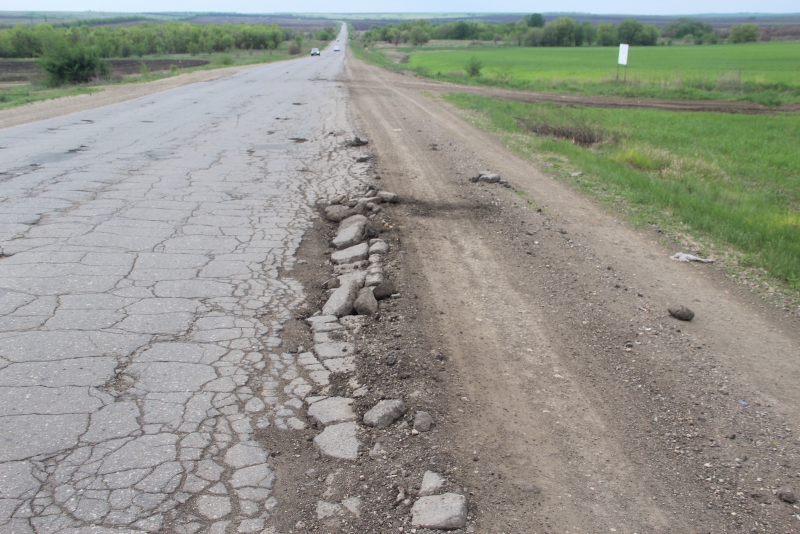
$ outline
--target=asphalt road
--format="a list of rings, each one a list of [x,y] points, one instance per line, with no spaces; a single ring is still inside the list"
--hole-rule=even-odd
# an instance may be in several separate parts
[[[157,531],[260,532],[269,526],[269,509],[280,505],[271,494],[274,477],[254,433],[258,427],[300,425],[288,384],[297,385],[297,374],[278,353],[280,325],[303,296],[301,286],[290,278],[294,252],[311,220],[313,202],[320,196],[346,191],[350,186],[349,161],[338,149],[349,132],[344,89],[337,81],[345,55],[328,52],[317,58],[306,57],[247,70],[223,79],[187,86],[132,101],[0,131],[0,532],[105,532]]]

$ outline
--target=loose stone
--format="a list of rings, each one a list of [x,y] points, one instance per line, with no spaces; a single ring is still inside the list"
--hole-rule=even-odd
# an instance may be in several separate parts
[[[368,246],[365,242],[357,245],[332,253],[331,260],[334,264],[342,264],[353,263],[359,261],[368,259]]]
[[[414,417],[413,428],[419,432],[428,432],[432,427],[434,423],[433,419],[428,412],[421,411],[417,411]]]
[[[374,287],[373,292],[374,297],[378,300],[381,300],[389,297],[396,292],[395,287],[391,281],[385,280]]]
[[[347,422],[328,426],[321,434],[314,438],[315,445],[320,449],[321,453],[334,458],[349,460],[356,460],[358,456],[358,450],[360,443],[357,437],[358,427],[355,422]]]
[[[334,205],[328,206],[325,210],[325,218],[330,221],[335,222],[340,222],[345,219],[353,215],[353,212],[346,206],[335,204]]]
[[[680,320],[685,321],[691,321],[695,315],[693,311],[686,307],[681,305],[677,305],[675,306],[671,306],[668,310],[670,314]]]
[[[379,196],[383,202],[390,203],[395,203],[399,201],[399,198],[397,194],[386,191],[379,191],[377,194],[378,198]]]
[[[359,285],[356,281],[352,280],[347,283],[342,284],[339,288],[335,289],[322,309],[322,313],[327,316],[332,316],[339,317],[351,314],[353,310],[353,304],[358,294]]]
[[[428,496],[418,499],[414,504],[411,511],[412,515],[412,526],[442,530],[463,528],[466,524],[467,518],[467,499],[462,495],[451,493],[447,493],[442,495]]]
[[[419,496],[427,496],[436,494],[445,485],[445,480],[435,472],[430,471],[426,471],[423,476]]]
[[[406,412],[406,407],[403,401],[399,399],[393,399],[391,400],[382,400],[365,414],[363,420],[364,424],[378,428],[385,428],[389,426],[399,418]]]
[[[353,305],[355,310],[358,315],[366,315],[370,316],[374,314],[378,311],[378,304],[373,292],[372,287],[365,287],[359,291],[358,295]]]
[[[387,254],[389,250],[389,245],[381,240],[377,240],[375,243],[370,245],[369,250],[369,254],[372,255],[374,254],[383,255]]]

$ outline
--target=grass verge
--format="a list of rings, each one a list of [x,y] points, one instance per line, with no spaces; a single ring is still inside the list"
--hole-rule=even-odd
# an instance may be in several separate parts
[[[11,108],[33,102],[83,94],[90,94],[98,91],[98,89],[83,85],[64,88],[46,88],[28,85],[24,85],[3,90],[0,90],[0,110]]]
[[[581,188],[623,208],[634,222],[671,228],[681,235],[691,235],[713,247],[732,248],[729,265],[733,269],[762,269],[797,293],[800,288],[800,159],[796,155],[796,147],[800,145],[800,115],[753,116],[703,113],[680,113],[652,110],[581,108],[565,108],[552,105],[500,101],[474,95],[450,94],[444,99],[460,108],[479,113],[481,126],[499,134],[519,151],[537,157],[557,175],[577,181]],[[566,129],[577,127],[590,128],[599,134],[600,142],[582,147],[571,140],[531,133],[536,126],[545,124]],[[571,177],[576,170],[584,173],[579,177]]]

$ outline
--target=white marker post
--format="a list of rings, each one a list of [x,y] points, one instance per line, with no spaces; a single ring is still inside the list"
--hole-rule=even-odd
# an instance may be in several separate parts
[[[618,59],[617,82],[619,78],[619,65],[625,65],[624,77],[624,81],[626,81],[627,67],[628,54],[629,46],[628,44],[620,44],[619,55]]]

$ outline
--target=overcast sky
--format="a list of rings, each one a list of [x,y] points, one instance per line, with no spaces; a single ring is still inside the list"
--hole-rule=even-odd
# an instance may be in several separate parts
[[[295,0],[265,0],[145,0],[114,2],[103,0],[28,0],[5,3],[4,9],[31,11],[83,11],[88,10],[122,12],[170,11],[189,12],[204,11],[256,13],[294,12],[337,13],[365,13],[496,12],[571,12],[612,14],[665,14],[736,13],[781,13],[800,12],[800,3],[796,0],[682,0],[648,2],[637,0],[562,0],[546,2],[535,2],[516,0]]]

